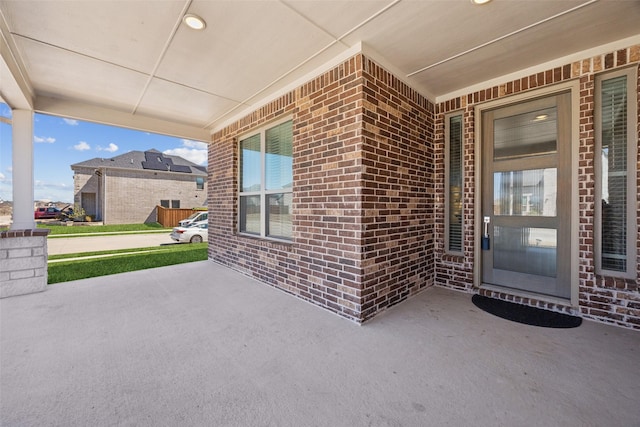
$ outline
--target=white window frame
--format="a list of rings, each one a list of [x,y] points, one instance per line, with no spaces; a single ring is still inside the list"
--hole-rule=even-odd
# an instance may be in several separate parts
[[[460,256],[464,255],[464,247],[465,243],[464,234],[464,181],[465,177],[464,168],[464,111],[455,111],[445,115],[444,119],[445,137],[444,145],[445,179],[445,231],[444,229],[445,253]],[[451,196],[450,181],[450,171],[451,167],[450,160],[450,120],[457,116],[461,117],[461,146],[460,161],[461,183],[460,193],[461,237],[461,247],[459,251],[450,249],[450,243],[449,239],[451,222],[450,220],[451,216],[450,200]]]
[[[596,273],[605,276],[633,279],[637,279],[637,241],[638,237],[637,216],[637,146],[638,142],[637,117],[637,89],[638,85],[637,68],[633,67],[602,73],[596,76],[595,83],[595,106],[594,110],[595,142],[594,155],[595,175],[594,249]],[[601,87],[603,81],[612,79],[626,75],[627,81],[627,187],[626,201],[627,205],[626,244],[626,271],[615,271],[602,268],[602,255],[601,251],[602,237],[602,184],[603,180],[601,151],[602,147]]]
[[[238,177],[238,186],[237,209],[238,215],[236,227],[238,234],[245,236],[255,237],[282,242],[291,243],[293,236],[286,238],[267,235],[267,196],[272,194],[293,193],[293,188],[287,189],[266,190],[266,132],[271,129],[289,121],[293,121],[293,117],[290,116],[271,122],[241,136],[237,139]],[[242,168],[241,141],[256,135],[260,133],[260,165],[261,171],[260,175],[261,183],[261,191],[253,191],[243,192],[241,187],[242,183]],[[241,231],[242,212],[241,205],[241,198],[244,196],[260,196],[260,234]]]

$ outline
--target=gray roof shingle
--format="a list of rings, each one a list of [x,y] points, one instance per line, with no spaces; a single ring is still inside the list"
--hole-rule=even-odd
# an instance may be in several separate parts
[[[179,156],[176,156],[164,154],[157,150],[153,149],[145,151],[131,151],[115,157],[109,158],[95,158],[70,165],[72,169],[82,167],[111,168],[156,171],[164,169],[156,168],[151,169],[147,164],[147,158],[152,158],[157,160],[160,165],[169,164],[167,170],[170,171],[170,165],[182,166],[176,169],[184,172],[176,172],[179,173],[185,173],[188,169],[193,175],[200,176],[207,176],[207,171],[206,167],[198,165]]]

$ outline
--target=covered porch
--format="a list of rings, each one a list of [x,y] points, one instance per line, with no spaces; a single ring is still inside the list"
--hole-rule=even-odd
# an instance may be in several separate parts
[[[433,286],[361,326],[212,262],[208,261],[53,285],[45,292],[0,300],[1,406],[3,425],[213,425],[220,426],[263,425],[291,426],[534,425],[635,425],[640,416],[637,402],[640,380],[637,359],[640,337],[637,332],[589,321],[574,329],[548,329],[513,323],[480,311],[471,302],[471,295]]]
[[[640,62],[639,9],[636,2],[594,1],[511,2],[498,0],[481,5],[464,0],[445,2],[384,1],[358,2],[284,1],[249,2],[196,0],[131,2],[124,9],[119,2],[0,2],[0,97],[11,108],[14,213],[11,229],[0,236],[0,297],[46,290],[46,234],[33,229],[33,112],[107,124],[209,142],[209,172],[210,258],[361,322],[433,285],[474,292],[598,319],[637,329],[640,321],[639,282],[637,187],[638,73]],[[480,248],[484,211],[493,209],[490,191],[488,166],[479,164],[489,139],[479,133],[483,111],[553,94],[571,92],[570,129],[559,144],[565,150],[568,190],[561,194],[568,215],[548,220],[563,224],[557,241],[566,242],[554,256],[568,266],[552,277],[570,288],[548,294],[531,285],[520,295],[517,280],[487,280],[492,267],[482,265],[493,256]],[[625,238],[614,243],[627,251],[612,254],[625,265],[612,273],[599,265],[599,185],[604,186],[593,129],[598,127],[597,101],[599,79],[611,80],[624,73],[629,132],[624,144],[628,167]],[[239,142],[286,118],[291,124],[288,166],[277,169],[292,182],[283,182],[282,214],[291,233],[282,240],[266,234],[266,213],[258,220],[260,231],[242,229],[242,197],[277,200],[263,182],[256,184],[261,194],[241,194]],[[447,126],[452,115],[460,119],[458,163],[449,162]],[[458,183],[446,178],[452,165],[459,169]],[[449,246],[450,231],[456,229],[457,247]],[[187,25],[200,18],[199,30]]]

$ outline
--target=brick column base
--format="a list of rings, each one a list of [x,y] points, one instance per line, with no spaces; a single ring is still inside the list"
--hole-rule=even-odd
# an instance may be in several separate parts
[[[25,230],[12,230],[0,232],[0,298],[45,291],[47,284],[47,236],[50,230],[44,229],[29,229]]]

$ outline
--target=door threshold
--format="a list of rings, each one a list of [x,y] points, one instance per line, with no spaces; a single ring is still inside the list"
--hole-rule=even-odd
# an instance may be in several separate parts
[[[570,298],[563,298],[529,292],[511,288],[502,287],[490,284],[481,283],[478,289],[480,294],[486,296],[517,303],[551,309],[555,311],[562,311],[574,314],[579,314],[579,307],[572,305]]]

